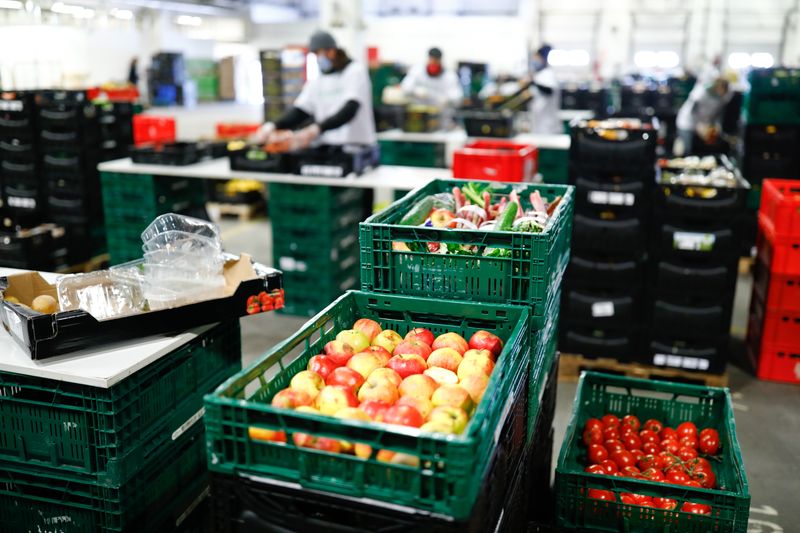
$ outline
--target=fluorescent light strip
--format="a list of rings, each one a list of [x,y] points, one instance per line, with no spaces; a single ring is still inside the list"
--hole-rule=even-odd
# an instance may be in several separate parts
[[[188,15],[180,15],[175,19],[175,23],[179,25],[188,26],[192,26],[196,27],[202,25],[202,20],[200,17]]]
[[[0,0],[0,8],[5,9],[23,9],[23,2],[16,0]]]

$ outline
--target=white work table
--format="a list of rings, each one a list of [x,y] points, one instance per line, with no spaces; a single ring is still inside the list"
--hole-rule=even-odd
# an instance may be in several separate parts
[[[109,388],[134,373],[196,338],[213,326],[204,326],[173,336],[155,336],[82,350],[51,358],[35,361],[20,347],[16,343],[4,328],[0,325],[0,370],[14,373],[103,388]],[[25,272],[17,270],[0,267],[0,277]],[[41,273],[51,283],[57,278],[56,274]]]

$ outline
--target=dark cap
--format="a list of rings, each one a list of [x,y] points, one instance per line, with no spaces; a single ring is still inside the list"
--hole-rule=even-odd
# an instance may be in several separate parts
[[[337,48],[336,41],[330,33],[318,29],[310,38],[309,49],[312,53],[322,49],[333,49]]]
[[[547,44],[543,44],[537,51],[536,53],[541,56],[544,60],[546,62],[548,61],[548,57],[550,52],[551,52],[552,48],[551,46]]]
[[[442,52],[439,48],[435,47],[433,47],[428,51],[428,55],[429,57],[441,60],[442,56]]]

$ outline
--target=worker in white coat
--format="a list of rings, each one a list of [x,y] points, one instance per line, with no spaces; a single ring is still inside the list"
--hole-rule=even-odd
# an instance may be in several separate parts
[[[434,105],[440,107],[455,107],[463,101],[463,91],[456,72],[445,68],[442,63],[442,53],[440,49],[434,47],[429,50],[427,63],[414,65],[401,82],[401,87],[404,93],[410,97],[415,103],[420,104]]]
[[[674,149],[675,155],[689,155],[693,153],[695,135],[706,144],[714,145],[721,130],[721,122],[725,107],[732,97],[732,93],[729,89],[729,81],[723,77],[718,77],[708,84],[697,83],[684,103],[679,110],[676,119],[676,127],[678,135]]]
[[[549,66],[548,59],[551,49],[550,45],[543,45],[537,50],[532,59],[532,78],[533,98],[531,104],[531,129],[533,133],[544,134],[557,134],[564,133],[563,126],[559,118],[560,102],[560,88],[553,69]]]
[[[278,121],[265,123],[251,140],[258,143],[266,143],[268,148],[278,146],[274,151],[303,149],[313,143],[333,145],[355,144],[374,145],[377,141],[372,105],[371,84],[366,66],[350,59],[344,51],[338,47],[332,35],[323,31],[316,31],[310,39],[309,50],[316,55],[320,76],[307,82],[291,108]]]

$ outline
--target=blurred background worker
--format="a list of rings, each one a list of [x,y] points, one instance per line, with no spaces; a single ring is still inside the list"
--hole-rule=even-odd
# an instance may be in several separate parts
[[[531,132],[542,134],[557,134],[564,133],[563,127],[559,118],[560,100],[560,88],[553,69],[549,65],[548,58],[551,50],[550,46],[545,44],[540,47],[532,58],[532,75],[533,97],[531,104]]]
[[[688,155],[698,152],[703,152],[705,148],[717,145],[725,106],[733,95],[729,90],[729,82],[726,78],[718,76],[711,83],[705,84],[698,82],[692,90],[688,98],[679,109],[676,120],[676,127],[678,135],[675,144],[674,151],[676,155]],[[697,147],[695,136],[705,146]]]
[[[351,60],[343,50],[338,48],[333,36],[323,31],[317,31],[310,37],[309,50],[316,55],[320,76],[307,82],[291,108],[275,123],[269,122],[263,125],[252,141],[266,144],[269,151],[284,151],[305,148],[318,139],[319,143],[333,145],[355,144],[374,145],[377,141],[372,106],[372,90],[367,68],[362,64]]]
[[[463,99],[463,90],[455,70],[445,69],[442,63],[442,53],[440,49],[434,47],[428,51],[428,61],[424,64],[417,64],[412,67],[402,81],[401,86],[404,93],[409,96],[413,103],[433,105],[441,107],[457,107]]]

